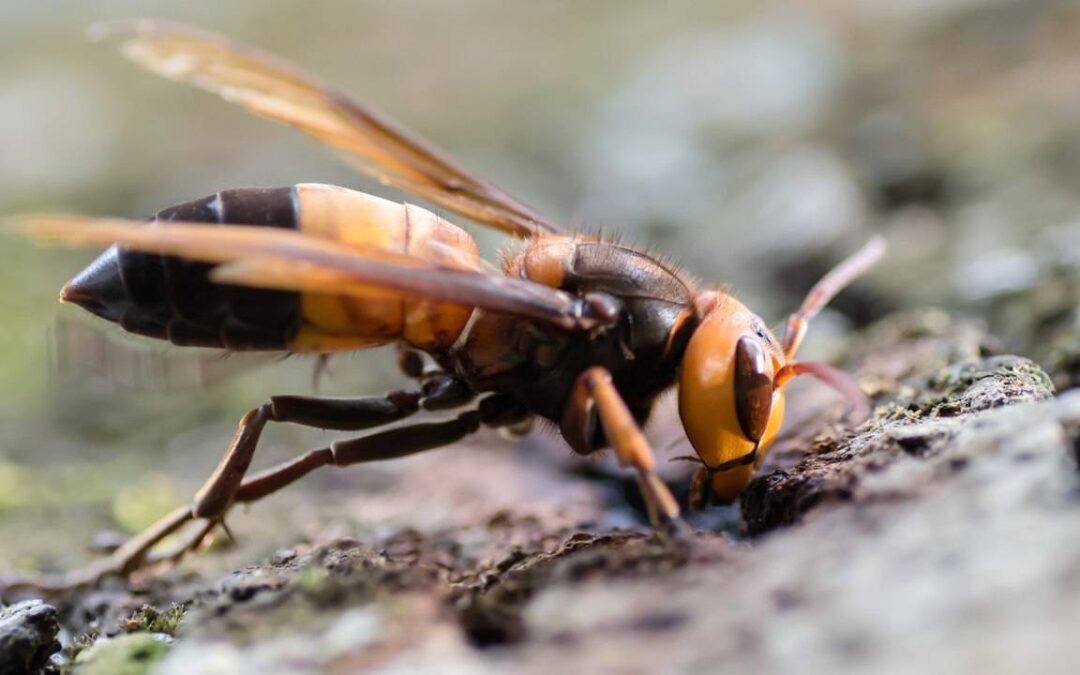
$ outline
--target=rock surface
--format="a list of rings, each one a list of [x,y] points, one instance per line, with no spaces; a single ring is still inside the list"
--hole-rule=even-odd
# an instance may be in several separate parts
[[[130,672],[189,673],[259,672],[268,673],[707,672],[721,666],[734,672],[1074,672],[1080,656],[1075,640],[1080,616],[1080,391],[1055,396],[1049,377],[1027,358],[993,354],[994,343],[977,325],[930,311],[891,316],[861,333],[849,350],[852,365],[875,402],[874,416],[854,429],[845,425],[836,398],[820,387],[793,390],[790,426],[737,506],[720,506],[692,518],[698,529],[688,540],[673,545],[636,526],[618,477],[600,467],[585,473],[562,460],[525,466],[511,457],[506,467],[481,455],[495,481],[473,481],[495,504],[515,469],[542,481],[558,480],[595,495],[554,512],[536,496],[463,525],[386,529],[304,543],[220,578],[174,573],[137,580],[129,589],[113,582],[60,604],[65,623],[79,645],[66,651],[81,673],[131,666]],[[32,631],[38,661],[54,650],[55,614],[44,605],[21,605],[24,616],[40,616],[51,628]]]
[[[27,675],[45,672],[49,666],[51,655],[60,650],[60,644],[57,638],[60,629],[55,608],[37,600],[29,600],[0,609],[0,675]]]

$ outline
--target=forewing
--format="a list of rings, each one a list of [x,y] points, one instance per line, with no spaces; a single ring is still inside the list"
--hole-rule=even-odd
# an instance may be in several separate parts
[[[491,183],[468,172],[439,149],[384,116],[354,102],[290,64],[258,50],[232,42],[220,36],[161,21],[143,19],[106,22],[91,28],[94,37],[115,36],[122,40],[124,54],[134,62],[166,78],[189,83],[242,106],[257,115],[289,124],[344,152],[351,163],[385,183],[404,189],[474,220],[519,236],[561,232],[560,228]]]
[[[40,240],[74,244],[119,245],[130,249],[218,264],[211,276],[217,282],[246,286],[370,297],[392,291],[407,295],[503,312],[544,321],[568,330],[587,329],[598,326],[598,320],[584,315],[580,300],[570,294],[528,280],[475,270],[439,267],[421,258],[372,247],[347,246],[288,230],[231,225],[211,225],[170,221],[167,226],[149,226],[143,221],[75,216],[33,216],[20,219],[21,226],[29,235]]]

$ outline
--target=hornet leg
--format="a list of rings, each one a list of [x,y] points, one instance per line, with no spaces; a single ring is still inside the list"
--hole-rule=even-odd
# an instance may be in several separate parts
[[[193,517],[219,521],[231,504],[252,460],[258,441],[267,422],[287,422],[311,427],[344,431],[357,431],[384,425],[412,415],[420,408],[427,410],[441,410],[467,403],[475,395],[459,377],[440,375],[424,383],[422,392],[395,391],[383,397],[348,399],[326,399],[296,396],[275,396],[263,405],[248,412],[242,419],[235,435],[220,463],[196,495],[192,507]]]
[[[477,409],[464,412],[448,420],[413,424],[376,433],[360,438],[334,442],[328,447],[312,450],[294,459],[258,473],[244,480],[234,495],[233,503],[249,503],[257,501],[299,480],[315,469],[325,466],[344,467],[349,465],[394,459],[450,445],[475,432],[482,424],[489,427],[502,427],[520,422],[529,413],[511,397],[492,395],[481,401]],[[198,534],[186,544],[160,559],[178,560],[184,553],[197,547],[202,539]],[[210,530],[204,529],[202,537]]]
[[[446,421],[413,424],[355,439],[334,442],[328,447],[312,450],[297,458],[261,472],[244,481],[236,495],[236,503],[250,503],[263,498],[293,483],[319,467],[327,466],[344,467],[354,464],[390,460],[449,445],[477,431],[480,425],[480,414],[476,411],[469,411]]]
[[[35,591],[43,593],[56,593],[93,584],[106,575],[127,575],[137,569],[165,561],[175,561],[185,553],[198,547],[225,515],[232,503],[254,501],[325,464],[345,465],[358,462],[398,457],[456,441],[473,429],[470,416],[482,415],[473,411],[448,422],[424,424],[393,430],[316,450],[244,481],[244,473],[251,462],[260,433],[268,421],[286,421],[337,430],[356,430],[379,426],[413,414],[423,401],[417,392],[394,392],[386,396],[352,400],[315,399],[299,396],[277,396],[245,415],[233,440],[213,475],[200,490],[192,503],[176,509],[121,546],[107,558],[62,578],[44,579],[0,578],[0,591]],[[151,553],[160,543],[197,518],[204,518],[206,522],[167,554]]]
[[[261,472],[242,481],[229,500],[229,504],[254,502],[298,480],[315,469],[324,466],[344,467],[353,464],[393,459],[449,445],[476,431],[482,425],[498,427],[516,423],[527,416],[527,411],[510,397],[495,395],[482,400],[476,410],[466,411],[446,421],[420,423],[384,431],[356,439],[334,442],[330,446],[310,451],[297,458]],[[168,552],[154,555],[152,549],[195,518],[193,506],[184,506],[173,511],[141,534],[121,546],[112,556],[82,571],[63,578],[39,580],[8,579],[0,580],[0,590],[32,590],[44,593],[58,593],[75,588],[94,584],[102,577],[111,574],[126,575],[138,569],[164,561],[177,562],[186,552],[196,549],[219,521],[209,519],[176,547]]]
[[[651,524],[658,529],[671,532],[683,527],[677,502],[667,487],[655,473],[652,451],[640,428],[613,383],[610,373],[605,368],[593,367],[582,373],[575,384],[569,405],[576,407],[566,417],[576,419],[587,428],[593,426],[593,409],[621,464],[635,470]],[[591,429],[579,435],[586,438],[591,436]]]
[[[420,397],[419,393],[398,391],[383,397],[351,399],[325,399],[296,396],[274,396],[262,405],[249,411],[241,420],[237,431],[217,467],[196,494],[191,509],[193,517],[219,521],[231,504],[249,467],[265,425],[270,421],[294,423],[312,427],[345,431],[355,431],[379,426],[402,419],[416,412],[419,407]]]

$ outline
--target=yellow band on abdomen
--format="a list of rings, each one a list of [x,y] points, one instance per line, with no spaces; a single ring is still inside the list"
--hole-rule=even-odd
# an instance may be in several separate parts
[[[479,258],[476,244],[466,232],[423,209],[335,186],[316,184],[296,185],[298,229],[305,234],[367,249],[380,248],[417,257],[443,267],[477,269]],[[301,295],[301,328],[291,346],[296,351],[333,351],[363,348],[402,339],[425,350],[448,348],[465,327],[473,308],[432,300],[409,298],[395,292],[372,288],[370,293],[345,295],[305,293]]]

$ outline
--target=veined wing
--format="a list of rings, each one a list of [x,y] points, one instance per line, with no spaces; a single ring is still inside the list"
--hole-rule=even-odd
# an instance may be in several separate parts
[[[613,318],[592,310],[584,299],[532,281],[481,271],[438,266],[422,258],[375,247],[348,246],[290,230],[170,221],[167,226],[148,226],[144,221],[78,216],[42,215],[21,218],[18,223],[33,239],[70,244],[95,245],[117,244],[129,249],[218,264],[210,278],[219,283],[265,288],[385,298],[387,291],[507,313],[544,321],[568,330],[586,330],[609,324]]]
[[[203,31],[176,24],[148,19],[103,22],[90,29],[93,37],[119,37],[125,55],[139,65],[166,78],[188,83],[242,106],[257,115],[289,124],[343,152],[352,164],[385,183],[410,192],[471,219],[521,237],[563,230],[491,183],[467,171],[435,146],[380,114],[353,101],[289,63],[258,50]]]

